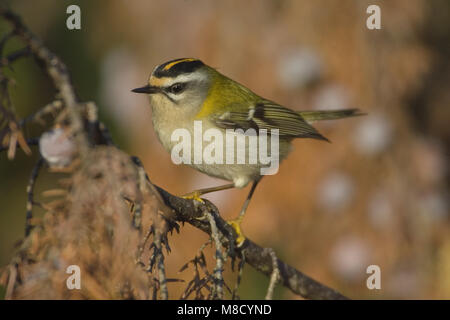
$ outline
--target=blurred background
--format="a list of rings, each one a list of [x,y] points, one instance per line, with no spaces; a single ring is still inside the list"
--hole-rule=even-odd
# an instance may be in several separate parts
[[[131,89],[143,85],[156,65],[175,58],[196,57],[268,99],[297,110],[359,108],[369,116],[316,124],[317,128],[333,143],[302,139],[296,140],[290,157],[282,163],[279,174],[265,178],[256,191],[243,224],[245,234],[260,245],[275,249],[279,257],[305,273],[353,298],[443,298],[450,299],[450,235],[448,167],[450,140],[450,2],[444,0],[344,1],[331,0],[315,1],[193,1],[127,1],[123,0],[75,1],[42,0],[35,2],[15,0],[10,5],[49,47],[65,61],[72,73],[74,83],[83,101],[96,101],[100,108],[100,117],[111,130],[114,141],[129,154],[140,157],[152,182],[176,195],[198,189],[223,183],[186,167],[174,165],[157,140],[151,124],[151,111],[146,96],[130,93]],[[23,237],[25,216],[26,185],[38,151],[29,158],[20,151],[14,161],[7,160],[5,151],[0,156],[0,266],[7,264],[13,255],[15,243]],[[18,115],[26,116],[51,101],[55,95],[49,82],[31,59],[24,59],[15,64],[11,74],[17,83],[11,92]],[[190,279],[191,271],[177,272],[207,239],[206,235],[187,225],[170,239],[173,252],[166,258],[168,278]],[[247,194],[248,189],[224,191],[206,196],[218,206],[224,218],[229,219],[237,214]],[[263,299],[269,280],[246,266],[239,294],[242,298]],[[81,30],[66,29],[66,6],[75,3],[81,7]],[[366,9],[372,3],[381,7],[381,30],[368,30]],[[366,269],[370,264],[381,267],[381,290],[368,290]],[[45,173],[36,187],[36,198],[57,180],[56,174]],[[182,291],[183,285],[169,284],[170,298],[178,298]],[[279,286],[274,297],[284,299],[298,298]],[[27,136],[42,132],[43,127],[28,128]],[[14,40],[6,46],[8,51],[22,45]],[[226,279],[233,286],[237,274],[228,273]],[[0,21],[0,34],[5,34],[5,24]]]

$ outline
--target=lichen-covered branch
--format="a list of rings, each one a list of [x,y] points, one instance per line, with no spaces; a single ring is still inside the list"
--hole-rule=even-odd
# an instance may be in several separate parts
[[[163,189],[157,187],[166,204],[174,210],[176,214],[175,220],[187,222],[206,233],[211,234],[211,228],[207,219],[202,219],[204,211],[211,212],[215,218],[218,228],[223,232],[221,241],[225,246],[229,246],[229,239],[226,235],[232,232],[235,240],[237,235],[220,216],[216,207],[206,199],[204,204],[198,202],[177,197],[172,195]],[[347,299],[346,297],[335,290],[328,287],[311,278],[288,264],[277,258],[277,262],[279,271],[279,281],[286,287],[295,293],[307,299]],[[262,273],[270,277],[273,271],[273,265],[271,253],[271,249],[261,247],[249,239],[247,239],[243,247],[238,249],[245,257],[246,263],[250,265]]]

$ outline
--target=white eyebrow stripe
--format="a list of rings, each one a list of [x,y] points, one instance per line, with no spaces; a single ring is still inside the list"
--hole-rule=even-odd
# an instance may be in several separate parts
[[[207,76],[205,74],[198,72],[192,72],[194,73],[186,74],[182,74],[172,79],[168,79],[164,85],[165,86],[170,86],[175,83],[180,82],[185,83],[183,82],[197,81],[201,81],[205,80]]]

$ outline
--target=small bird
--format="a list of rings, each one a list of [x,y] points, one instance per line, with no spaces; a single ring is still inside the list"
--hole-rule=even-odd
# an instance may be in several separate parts
[[[288,154],[291,148],[291,143],[294,138],[310,138],[329,141],[310,124],[316,121],[337,119],[361,115],[358,109],[350,109],[315,111],[295,111],[263,98],[199,60],[194,58],[182,58],[166,62],[156,67],[151,74],[147,85],[132,90],[132,92],[148,94],[150,98],[153,126],[160,141],[169,153],[178,142],[172,139],[173,131],[182,128],[193,134],[195,121],[201,121],[203,130],[214,128],[225,134],[226,130],[233,129],[239,133],[237,129],[247,130],[251,128],[255,129],[258,135],[261,129],[272,130],[277,128],[279,141],[279,161],[283,160]],[[200,163],[194,161],[194,152],[190,152],[192,160],[187,164],[208,175],[226,180],[232,183],[210,188],[196,190],[183,197],[202,201],[200,197],[206,193],[233,188],[243,188],[252,182],[250,191],[237,218],[229,222],[238,235],[236,242],[239,247],[246,241],[240,226],[256,187],[262,178],[261,169],[268,164],[260,161],[253,163],[208,163],[204,161]],[[248,153],[250,146],[248,141],[242,146],[233,146],[235,155],[241,147]],[[226,154],[231,150],[224,150]]]

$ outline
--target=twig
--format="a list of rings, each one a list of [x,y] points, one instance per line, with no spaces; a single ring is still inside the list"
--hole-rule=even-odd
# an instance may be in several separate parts
[[[31,154],[31,150],[27,144],[22,132],[19,127],[16,115],[14,111],[14,105],[13,105],[8,92],[8,85],[11,81],[0,73],[0,112],[5,117],[0,121],[4,122],[4,128],[0,132],[0,144],[4,143],[4,137],[9,134],[9,140],[8,142],[9,146],[7,154],[8,159],[13,159],[16,152],[17,146],[18,144],[27,155]]]
[[[270,251],[270,255],[272,259],[272,273],[270,277],[269,287],[268,288],[265,299],[268,300],[272,300],[273,296],[274,289],[279,277],[279,271],[277,263],[277,258],[274,250],[270,248],[268,248]]]
[[[146,244],[152,232],[152,229],[148,229],[143,239],[141,244],[139,245],[137,254],[137,258],[136,260],[138,265],[145,266],[144,262],[142,260],[142,255],[144,251],[145,247]]]
[[[238,289],[241,282],[244,267],[245,263],[245,255],[242,255],[238,267],[238,274],[235,286],[232,293],[232,300],[239,298],[237,294]]]
[[[26,123],[31,122],[37,121],[37,122],[41,121],[44,116],[51,113],[55,113],[61,110],[63,106],[63,104],[61,100],[57,99],[49,103],[35,113],[28,116],[23,119],[19,122],[20,127],[23,127]]]
[[[44,163],[44,159],[40,156],[39,158],[33,169],[26,189],[27,193],[26,216],[25,232],[25,236],[28,236],[30,232],[33,227],[31,221],[33,216],[32,211],[32,210],[34,202],[33,196],[34,198],[34,188],[37,177],[41,168]]]
[[[14,287],[18,276],[17,268],[17,264],[11,264],[9,268],[9,277],[6,291],[5,298],[5,299],[10,300],[13,294]]]
[[[27,145],[31,146],[32,145],[38,145],[39,143],[39,138],[35,138],[37,137],[33,138],[30,138],[26,139],[26,141]],[[11,147],[9,145],[7,146],[0,146],[0,152],[7,150]],[[18,144],[17,140],[16,142],[16,146]]]
[[[86,118],[88,123],[88,127],[87,129],[91,145],[97,145],[101,144],[112,145],[116,146],[113,141],[109,132],[105,125],[99,121],[98,116],[98,109],[95,103],[91,102],[88,102],[84,104],[86,112]]]
[[[18,50],[10,54],[6,57],[1,59],[0,62],[0,67],[8,66],[13,62],[14,62],[20,58],[27,56],[30,54],[30,49],[29,47],[25,47],[23,48]]]
[[[168,298],[168,292],[165,273],[164,256],[162,252],[161,237],[161,233],[158,229],[155,232],[155,238],[154,240],[157,252],[157,258],[158,277],[160,293],[160,296],[162,300],[167,300]]]
[[[164,261],[164,255],[162,249],[162,245],[164,244],[167,251],[170,251],[167,238],[167,233],[168,231],[167,224],[160,212],[156,212],[153,224],[150,229],[150,233],[153,231],[154,236],[152,245],[154,248],[153,256],[150,258],[149,267],[151,271],[153,263],[151,259],[155,258],[158,272],[158,277],[160,296],[162,300],[168,300],[168,292]],[[148,191],[152,191],[151,185],[146,174],[141,162],[138,159],[133,162],[136,164],[138,175],[138,181],[139,195],[135,202],[135,209],[133,215],[133,223],[134,227],[138,228],[141,226],[142,200],[144,194],[148,194]],[[145,238],[148,238],[147,234]]]
[[[142,202],[143,194],[146,193],[147,189],[147,185],[146,174],[142,166],[137,168],[138,172],[138,183],[140,192],[138,198],[139,199],[136,199],[134,203],[133,222],[133,226],[138,229],[141,225],[142,206]]]
[[[152,292],[151,298],[152,300],[156,300],[157,298],[157,293],[159,289],[159,280],[157,278],[153,277],[151,280],[153,281],[151,281],[153,285],[152,286],[153,291]]]
[[[103,138],[105,139],[105,142],[107,145],[111,145],[116,146],[112,139],[111,135],[107,127],[101,122],[99,122],[99,128]]]
[[[213,215],[208,211],[204,211],[205,214],[209,221],[211,228],[211,237],[213,238],[215,245],[215,252],[216,266],[214,270],[214,277],[215,279],[214,284],[215,284],[214,288],[214,292],[213,296],[215,296],[222,301],[223,297],[223,258],[221,250],[222,250],[222,246],[219,234]]]

